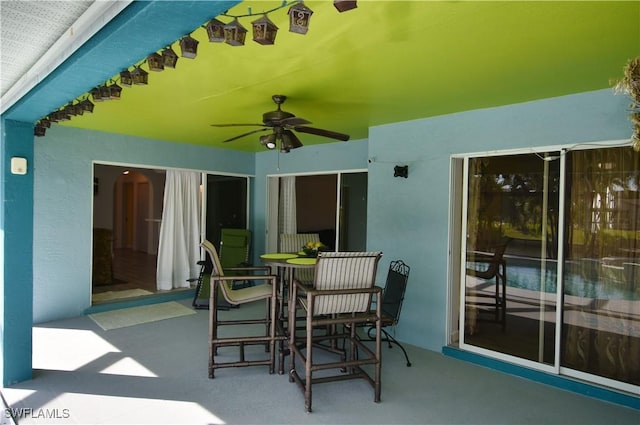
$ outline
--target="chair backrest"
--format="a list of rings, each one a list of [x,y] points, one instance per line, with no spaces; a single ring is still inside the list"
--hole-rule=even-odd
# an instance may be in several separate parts
[[[479,270],[467,268],[467,274],[478,277],[486,279],[490,279],[494,277],[498,274],[501,263],[508,244],[512,239],[508,237],[504,237],[500,242],[495,248],[492,256],[485,259],[481,262],[488,265],[485,270]]]
[[[287,253],[296,253],[302,251],[303,246],[307,244],[309,241],[314,242],[320,242],[319,233],[311,233],[305,234],[300,233],[296,234],[280,234],[280,252]],[[309,285],[313,282],[314,274],[314,269],[300,269],[295,272],[297,279],[304,283]]]
[[[354,289],[369,289],[375,285],[377,266],[382,254],[381,252],[319,252],[315,270],[314,289],[318,291],[327,290]],[[318,315],[325,314],[333,314],[359,312],[364,312],[370,309],[372,297],[372,293],[363,293],[359,294],[346,294],[315,297],[314,314]]]
[[[398,323],[407,285],[410,267],[401,260],[391,261],[386,282],[382,295],[382,309],[383,315],[393,321],[393,325]]]
[[[290,234],[284,234],[284,233],[280,235],[280,246],[279,251],[285,253],[296,253],[301,251],[304,245],[306,245],[308,241],[316,242],[320,242],[320,238],[318,233],[310,233],[306,234],[302,233]]]
[[[237,267],[242,265],[248,263],[251,238],[251,231],[247,229],[223,228],[221,231],[221,236],[219,257],[221,265],[225,268],[230,267]]]

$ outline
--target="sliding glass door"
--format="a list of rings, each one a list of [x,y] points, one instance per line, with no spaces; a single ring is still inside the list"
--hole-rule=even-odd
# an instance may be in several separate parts
[[[560,168],[557,160],[551,161],[544,158],[558,158],[558,151],[546,153],[468,158],[467,175],[466,252],[463,296],[465,316],[464,344],[546,364],[554,364],[556,321],[558,230],[558,188]]]
[[[248,202],[248,189],[249,181],[248,177],[242,176],[235,176],[206,174],[206,196],[205,200],[206,222],[205,238],[210,241],[217,247],[220,245],[221,229],[226,228],[230,228],[247,229]]]
[[[362,171],[279,176],[269,176],[268,205],[269,213],[267,235],[267,251],[274,251],[278,249],[278,235],[282,233],[317,233],[324,244],[331,250],[350,251],[366,250],[367,184],[367,173]]]
[[[576,150],[543,151],[530,153],[464,157],[462,186],[463,202],[459,205],[462,229],[451,234],[466,235],[460,242],[461,264],[459,280],[460,310],[459,341],[461,348],[543,370],[575,376],[640,393],[640,254],[640,154],[627,147],[611,147]]]
[[[640,154],[628,148],[609,148],[569,152],[567,156],[566,227],[566,245],[564,251],[564,291],[562,352],[561,365],[570,369],[636,386],[640,385]]]

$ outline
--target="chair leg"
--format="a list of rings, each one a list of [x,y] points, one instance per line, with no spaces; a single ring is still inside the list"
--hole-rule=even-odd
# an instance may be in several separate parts
[[[313,318],[308,310],[307,314],[306,327],[306,335],[307,333],[306,343],[305,376],[305,392],[304,396],[305,400],[305,412],[310,413],[312,410],[312,360],[313,338],[313,329],[312,322]]]
[[[380,318],[381,316],[380,303],[378,303],[377,310],[378,319],[376,322],[376,349],[375,354],[377,362],[376,361],[375,368],[374,391],[374,402],[379,403],[381,399],[381,338],[382,328]]]
[[[409,359],[408,354],[402,344],[398,341],[383,328],[381,330],[385,336],[384,340],[388,343],[388,347],[390,348],[394,347],[391,345],[394,344],[400,348],[403,352],[404,356],[406,360],[406,366],[411,368],[412,364]],[[375,339],[371,336],[371,332],[376,328],[370,327],[368,333],[369,340],[373,340]]]
[[[210,294],[210,313],[209,350],[209,378],[212,379],[214,378],[215,362],[215,356],[217,353],[217,346],[213,343],[217,338],[217,315],[218,311],[217,306],[217,298],[216,294],[217,288],[214,284]]]
[[[412,365],[410,361],[407,353],[405,349],[394,337],[389,334],[386,330],[382,329],[382,333],[384,333],[385,337],[389,343],[389,347],[392,347],[391,343],[394,343],[402,350],[406,360],[406,365],[407,367],[411,367]]]
[[[272,297],[267,300],[268,313],[269,337],[270,365],[269,373],[272,374],[275,372],[275,366],[276,338],[277,334],[276,330],[277,328],[276,323],[278,319],[277,314],[278,303],[277,298],[277,287],[276,282],[272,282]],[[279,368],[279,373],[282,374],[283,372],[282,361]]]

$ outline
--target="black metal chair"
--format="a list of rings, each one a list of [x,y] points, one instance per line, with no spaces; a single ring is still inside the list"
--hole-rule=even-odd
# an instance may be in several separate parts
[[[392,348],[392,344],[396,345],[402,350],[406,360],[407,368],[412,365],[405,349],[401,343],[392,335],[385,328],[389,327],[394,329],[393,333],[395,333],[395,327],[399,322],[403,302],[407,286],[410,267],[401,260],[391,261],[385,286],[382,293],[381,300],[382,304],[381,308],[382,312],[381,326],[381,330],[384,335],[383,341],[387,342],[389,348]],[[368,340],[374,340],[371,334],[375,329],[369,327],[368,334]]]

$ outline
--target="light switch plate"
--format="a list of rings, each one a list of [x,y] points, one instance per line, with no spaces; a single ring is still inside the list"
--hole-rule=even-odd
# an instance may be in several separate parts
[[[23,175],[27,174],[27,160],[26,158],[16,157],[12,157],[11,160],[11,173],[14,174],[19,175]]]

